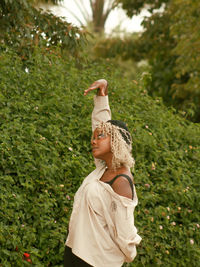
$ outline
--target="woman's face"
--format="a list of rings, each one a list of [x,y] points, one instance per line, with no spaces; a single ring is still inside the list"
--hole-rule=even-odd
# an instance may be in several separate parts
[[[92,148],[92,152],[94,157],[100,159],[104,160],[109,157],[112,157],[111,146],[110,140],[110,136],[109,135],[105,136],[101,130],[97,129],[95,129],[91,142]]]

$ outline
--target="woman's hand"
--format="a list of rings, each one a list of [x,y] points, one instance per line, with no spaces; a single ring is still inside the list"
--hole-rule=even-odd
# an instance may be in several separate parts
[[[84,91],[84,95],[86,95],[91,91],[97,89],[98,89],[97,91],[97,95],[100,96],[104,96],[108,95],[108,83],[105,79],[102,79],[98,80],[91,84],[89,88],[85,90]]]

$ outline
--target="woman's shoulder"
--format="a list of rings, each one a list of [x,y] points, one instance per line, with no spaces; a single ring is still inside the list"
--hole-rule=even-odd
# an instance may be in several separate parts
[[[132,199],[133,197],[133,177],[129,169],[128,169],[124,167],[118,169],[117,174],[112,180],[113,180],[112,185],[111,185],[113,189],[115,192],[116,193],[122,196]]]
[[[126,167],[122,166],[124,167],[122,167],[118,170],[118,174],[124,174],[128,176],[132,179],[133,179],[133,176],[130,169]]]
[[[114,176],[118,178],[116,180],[122,181],[126,181],[131,180],[133,184],[133,175],[130,170],[131,169],[124,167],[122,167],[118,169],[116,175]]]

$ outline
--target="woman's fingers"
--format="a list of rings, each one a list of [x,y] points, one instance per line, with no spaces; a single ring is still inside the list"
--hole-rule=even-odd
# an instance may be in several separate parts
[[[100,90],[100,95],[105,96],[105,91],[107,87],[107,81],[105,79],[101,79],[96,81],[95,81],[88,89],[84,90],[84,95],[87,95],[90,91],[98,89]]]
[[[84,95],[86,95],[91,91],[97,89],[99,87],[93,87],[95,86],[91,87],[87,88],[89,89],[84,90]]]
[[[88,89],[84,90],[84,95],[87,95],[90,91],[95,90],[99,88],[99,85],[97,84],[92,84]]]

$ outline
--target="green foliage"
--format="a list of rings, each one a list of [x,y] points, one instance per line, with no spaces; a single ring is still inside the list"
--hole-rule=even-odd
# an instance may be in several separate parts
[[[151,66],[152,80],[148,88],[149,92],[153,95],[162,96],[166,104],[172,105],[184,113],[186,117],[199,123],[200,119],[199,107],[200,103],[200,78],[199,80],[200,72],[199,57],[200,59],[199,46],[200,34],[198,10],[200,7],[200,1],[180,0],[169,2],[164,12],[153,14],[151,18],[144,21],[145,32],[143,34],[141,38],[141,43]]]
[[[200,54],[199,50],[200,32],[199,16],[200,2],[197,0],[178,0],[172,1],[164,0],[155,1],[149,0],[137,1],[121,0],[122,5],[130,17],[138,13],[144,8],[151,12],[151,16],[143,19],[144,31],[136,39],[134,35],[123,38],[118,37],[114,38],[108,38],[97,43],[95,49],[95,53],[99,56],[109,58],[117,58],[120,56],[122,60],[132,59],[138,61],[145,59],[148,61],[150,67],[148,70],[151,75],[151,80],[147,86],[148,92],[153,96],[158,96],[163,98],[165,104],[174,107],[187,118],[195,122],[200,122],[200,68]]]
[[[135,80],[139,76],[145,71],[145,73],[148,69],[148,62],[144,59],[143,46],[139,45],[139,33],[134,33],[132,34],[126,34],[125,36],[121,37],[118,36],[112,37],[113,36],[107,37],[98,38],[91,48],[93,52],[92,55],[94,59],[104,58],[110,63],[116,64],[121,70],[123,74],[122,75],[127,78],[131,80]],[[137,62],[140,61],[140,64]]]
[[[11,0],[7,1],[3,0],[0,3],[0,22],[1,26],[0,33],[0,43],[13,47],[24,60],[27,60],[33,51],[33,47],[37,46],[42,47],[48,48],[50,46],[55,46],[60,45],[61,51],[68,55],[77,56],[77,53],[80,49],[86,42],[86,32],[75,27],[50,13],[45,13],[40,10],[35,9],[28,1],[20,0],[15,1]]]
[[[99,40],[95,43],[94,49],[94,53],[96,57],[109,58],[115,58],[119,55],[122,60],[126,60],[132,58],[137,61],[141,60],[141,57],[142,51],[139,52],[139,48],[138,39],[139,38],[138,34],[132,34],[124,37],[113,37],[103,38]]]
[[[56,5],[60,3],[61,2],[63,2],[63,0],[29,0],[27,1],[34,5],[37,5],[43,3],[48,4],[52,4]]]
[[[176,59],[176,56],[171,53],[174,48],[176,44],[174,38],[170,34],[170,27],[169,23],[170,17],[167,13],[157,13],[152,15],[150,19],[146,19],[143,23],[146,30],[142,35],[140,39],[140,44],[143,48],[143,55],[145,54],[146,58],[147,58],[151,68],[151,74],[152,78],[147,88],[151,95],[156,96],[156,95],[160,96],[164,99],[165,103],[172,104],[173,99],[171,90],[171,86],[175,79],[175,72],[174,68]]]
[[[200,172],[200,146],[199,142],[200,128],[198,124],[193,124],[174,114],[174,110],[169,109],[164,106],[160,98],[154,100],[148,96],[145,87],[147,79],[136,82],[129,82],[122,77],[121,70],[110,64],[98,61],[90,62],[77,66],[73,59],[60,58],[55,54],[45,54],[37,47],[30,58],[25,69],[20,57],[7,48],[5,52],[1,52],[0,71],[0,153],[1,157],[0,168],[0,198],[1,203],[0,212],[0,262],[2,266],[28,266],[23,253],[30,253],[30,258],[34,266],[63,266],[64,243],[67,233],[67,226],[72,207],[74,194],[87,174],[94,169],[94,165],[90,150],[90,117],[93,106],[92,95],[83,98],[83,91],[91,82],[102,77],[108,80],[110,91],[110,103],[114,119],[124,120],[128,125],[133,137],[133,153],[136,160],[135,175],[135,180],[139,201],[135,214],[135,223],[143,239],[141,244],[138,248],[138,255],[133,263],[125,266],[198,266],[200,259],[199,241],[200,237],[200,210],[198,204],[200,200],[199,184]]]
[[[149,12],[153,12],[156,9],[158,9],[170,1],[168,0],[132,0],[118,0],[118,2],[122,4],[123,9],[125,9],[127,13],[128,16],[131,17],[140,13],[143,9],[147,9]]]
[[[184,0],[180,5],[180,1],[175,0],[171,6],[170,10],[169,10],[171,18],[170,34],[176,41],[176,45],[172,51],[172,54],[176,56],[176,63],[174,67],[175,72],[177,81],[174,82],[172,86],[173,97],[177,100],[177,105],[184,109],[190,108],[193,113],[190,117],[195,117],[200,122],[200,112],[199,108],[200,104],[200,52],[199,48],[200,40],[200,24],[198,23],[200,16],[198,11],[200,8],[200,1],[194,1]],[[179,81],[182,80],[182,83]]]

